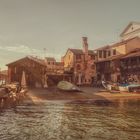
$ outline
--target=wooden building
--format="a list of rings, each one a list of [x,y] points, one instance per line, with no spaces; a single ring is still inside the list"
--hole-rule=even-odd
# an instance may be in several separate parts
[[[48,60],[46,64],[46,58],[44,59],[40,59],[36,57],[28,56],[14,62],[7,64],[8,68],[8,79],[9,83],[12,82],[17,82],[21,83],[21,80],[23,72],[25,72],[25,78],[28,86],[33,87],[42,87],[46,86],[46,84],[53,85],[51,84],[55,84],[60,80],[62,80],[64,76],[63,73],[63,63],[60,67],[60,62],[58,67],[58,62],[55,62],[51,68],[50,67],[51,64],[50,63],[48,64],[49,61]],[[66,75],[65,75],[66,77],[68,76]]]
[[[28,85],[32,87],[34,87],[38,85],[43,86],[44,83],[43,78],[45,75],[46,70],[46,66],[45,62],[41,59],[34,57],[30,56],[26,56],[28,57],[25,57],[14,62],[7,64],[8,68],[8,77],[9,83],[12,82],[17,82],[21,83],[21,79],[23,71],[25,72],[27,84]]]

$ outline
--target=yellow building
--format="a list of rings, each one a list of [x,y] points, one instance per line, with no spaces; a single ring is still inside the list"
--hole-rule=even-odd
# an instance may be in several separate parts
[[[92,84],[93,79],[95,74],[95,67],[94,63],[95,59],[95,52],[94,54],[93,50],[88,50],[87,36],[82,38],[83,44],[83,49],[71,49],[69,48],[63,58],[64,67],[65,73],[68,73],[73,75],[71,81],[78,85],[89,84],[87,85]]]
[[[95,50],[97,53],[97,57],[96,66],[98,78],[100,80],[110,80],[116,82],[120,79],[121,73],[121,69],[120,62],[121,58],[130,53],[134,50],[139,49],[140,49],[140,23],[132,22],[125,28],[125,29],[121,34],[121,41],[114,44],[105,46]]]

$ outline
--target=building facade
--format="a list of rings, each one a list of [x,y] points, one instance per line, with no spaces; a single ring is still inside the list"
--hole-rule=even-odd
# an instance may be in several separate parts
[[[120,35],[121,39],[124,40],[125,40],[136,37],[136,36],[139,37],[140,37],[140,22],[130,22],[128,25]]]
[[[48,58],[46,63],[46,58],[44,59],[40,59],[36,57],[28,56],[14,62],[7,64],[8,68],[8,81],[9,83],[13,82],[17,82],[21,83],[22,75],[24,71],[25,75],[25,78],[28,86],[31,87],[43,87],[48,85],[46,84],[57,84],[54,82],[58,82],[60,78],[62,81],[63,77],[63,73],[64,71],[62,67],[63,67],[63,64],[60,62],[52,61],[52,58],[51,60],[51,64]]]
[[[83,49],[68,49],[64,57],[63,56],[64,69],[65,73],[68,73],[72,75],[72,79],[69,80],[72,82],[73,82],[78,85],[88,85],[92,84],[94,76],[95,76],[95,66],[94,62],[96,57],[95,53],[91,50],[88,49],[88,46],[87,37],[83,37],[82,40],[83,45]]]
[[[129,79],[127,78],[132,77],[134,81],[140,84],[140,49],[137,49],[133,51],[125,56],[121,58],[121,70],[122,78],[125,79]]]
[[[135,50],[138,49],[140,49],[140,41],[139,32],[136,31],[139,31],[138,24],[136,28],[134,25],[136,25],[133,23],[132,25],[132,23],[128,25],[121,35],[121,41],[117,43],[110,45],[105,46],[95,50],[97,54],[96,67],[97,79],[100,80],[104,80],[116,82],[120,80],[122,75],[121,64],[122,58],[131,53]],[[133,31],[131,31],[131,29],[133,26]],[[129,35],[127,34],[131,34],[131,36]]]

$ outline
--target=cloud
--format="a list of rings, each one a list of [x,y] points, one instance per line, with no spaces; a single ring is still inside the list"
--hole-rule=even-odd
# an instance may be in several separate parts
[[[0,50],[3,51],[1,50],[15,53],[15,57],[16,55],[17,54],[30,55],[34,56],[38,56],[43,58],[45,56],[50,57],[54,57],[58,60],[60,60],[61,56],[60,54],[55,54],[48,52],[45,53],[43,49],[38,49],[32,48],[28,46],[24,45],[17,45],[13,46],[0,46]]]
[[[31,48],[29,46],[23,45],[17,45],[13,46],[0,46],[0,50],[7,51],[11,52],[24,54],[29,55],[40,55],[41,53],[41,51],[37,49]]]
[[[17,46],[0,46],[0,50],[8,51],[18,53],[22,53],[26,54],[30,53],[30,48],[27,46],[23,45],[19,45]]]

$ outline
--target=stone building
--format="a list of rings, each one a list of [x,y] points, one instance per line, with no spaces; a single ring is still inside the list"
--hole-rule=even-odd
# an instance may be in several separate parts
[[[55,58],[53,57],[45,57],[45,64],[46,62],[47,71],[50,71],[51,72],[63,74],[64,72],[64,66],[63,62],[57,62]]]
[[[140,85],[140,49],[135,49],[135,50],[121,58],[121,74],[124,79],[127,79],[129,75],[130,76],[133,77],[135,81],[139,83]]]
[[[45,62],[48,69],[49,70],[54,70],[55,68],[56,61],[54,57],[45,57]]]
[[[121,39],[124,40],[125,40],[136,37],[136,36],[139,37],[140,37],[140,22],[130,22],[128,25],[120,35]]]
[[[96,67],[97,79],[100,80],[105,80],[112,81],[116,82],[120,80],[121,76],[121,58],[122,58],[127,55],[131,53],[135,50],[140,48],[140,39],[139,35],[140,27],[138,23],[137,24],[133,22],[126,27],[126,28],[121,35],[121,41],[111,45],[108,45],[104,47],[99,48],[95,50],[97,53]],[[132,29],[133,26],[133,31]]]
[[[94,76],[95,76],[95,64],[94,66],[95,57],[96,57],[94,52],[92,51],[94,50],[89,50],[88,47],[87,37],[83,37],[82,40],[83,45],[83,49],[73,49],[69,48],[66,53],[62,59],[64,64],[64,69],[65,73],[68,73],[72,75],[72,78],[68,80],[72,82],[73,82],[78,85],[82,85],[84,84],[88,85],[92,84]]]

